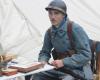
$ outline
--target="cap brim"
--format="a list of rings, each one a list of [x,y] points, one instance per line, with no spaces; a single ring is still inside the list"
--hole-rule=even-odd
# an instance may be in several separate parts
[[[67,13],[65,12],[61,9],[57,7],[52,6],[54,7],[51,6],[49,6],[44,9],[47,11],[51,9],[57,10],[65,14]]]

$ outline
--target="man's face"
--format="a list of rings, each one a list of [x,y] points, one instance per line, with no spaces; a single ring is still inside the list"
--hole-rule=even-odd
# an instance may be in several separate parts
[[[49,17],[52,25],[57,26],[60,24],[64,17],[64,14],[57,10],[49,9],[51,10],[48,10]]]

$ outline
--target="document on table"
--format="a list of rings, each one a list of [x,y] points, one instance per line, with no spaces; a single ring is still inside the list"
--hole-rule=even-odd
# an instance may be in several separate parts
[[[28,73],[26,73],[26,75],[33,74],[41,72],[50,70],[55,68],[55,67],[48,64],[44,64],[46,65],[42,68],[32,71]]]
[[[0,77],[0,80],[12,79],[13,78],[17,77],[24,76],[37,73],[50,70],[55,68],[53,67],[55,66],[52,66],[47,64],[46,63],[44,67],[30,72],[26,73],[20,73],[10,76],[4,76]]]
[[[28,68],[32,66],[39,65],[42,63],[40,62],[28,60],[26,58],[22,57],[18,57],[17,59],[13,59],[11,62],[10,64],[9,62],[9,66],[12,66],[22,68]],[[43,69],[44,71],[44,69],[47,70],[52,68],[54,67],[46,64]],[[41,66],[42,66],[42,65],[41,64]]]
[[[30,63],[25,63],[21,64],[23,63],[18,63],[10,65],[11,66],[22,68],[27,68],[32,66],[41,65],[41,63],[39,62],[28,62]]]

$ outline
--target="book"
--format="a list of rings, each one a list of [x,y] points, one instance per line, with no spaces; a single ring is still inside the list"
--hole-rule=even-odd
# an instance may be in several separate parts
[[[17,69],[19,73],[20,72],[24,73],[32,71],[43,67],[44,65],[42,63],[38,62],[34,62],[30,64],[25,64],[27,65],[23,64],[17,64],[9,66],[9,68],[16,69]]]

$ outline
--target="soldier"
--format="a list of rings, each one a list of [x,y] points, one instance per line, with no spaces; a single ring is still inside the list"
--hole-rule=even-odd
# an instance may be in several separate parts
[[[74,72],[88,80],[93,80],[93,77],[91,69],[89,62],[90,60],[91,62],[91,52],[89,44],[89,39],[87,35],[81,26],[73,22],[72,26],[73,26],[72,30],[73,38],[74,48],[72,47],[69,39],[67,31],[68,23],[69,21],[68,16],[66,12],[67,8],[65,2],[61,0],[54,0],[45,8],[48,13],[52,26],[49,28],[45,34],[43,46],[41,52],[40,50],[39,59],[37,59],[41,62],[45,63],[49,63],[48,62],[51,57],[51,52],[54,59],[55,60],[51,62],[52,65],[56,67],[56,69],[62,68],[70,69]],[[76,78],[70,74],[61,72],[62,71],[52,70],[48,70],[50,71],[41,72],[34,75],[34,80],[75,80]],[[75,53],[71,53],[71,50],[74,49],[74,52]],[[53,48],[53,53],[52,51]]]

